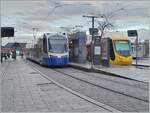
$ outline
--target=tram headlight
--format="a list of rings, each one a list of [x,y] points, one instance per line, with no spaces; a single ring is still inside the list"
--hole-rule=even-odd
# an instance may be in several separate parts
[[[50,55],[50,58],[56,58],[58,56]]]
[[[61,58],[62,56],[50,55],[50,58]]]
[[[59,56],[53,55],[49,55],[51,59],[52,58],[68,58],[70,56],[66,55],[57,55]]]

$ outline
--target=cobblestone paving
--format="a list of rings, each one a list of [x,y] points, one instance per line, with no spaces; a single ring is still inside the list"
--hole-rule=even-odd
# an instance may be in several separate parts
[[[100,102],[115,108],[121,111],[126,112],[148,112],[149,110],[149,103],[133,98],[123,95],[106,90],[105,89],[94,86],[91,85],[77,80],[62,74],[53,70],[48,68],[44,68],[39,66],[35,66],[48,76],[62,84],[80,93],[90,97]],[[110,84],[109,84],[110,86],[112,85]]]
[[[50,81],[44,78],[38,73],[32,69],[22,62],[20,61],[7,61],[2,64],[2,82],[1,86],[2,96],[2,107],[1,111],[4,112],[50,112],[48,111],[57,112],[65,112],[65,111],[69,112],[76,111],[83,112],[90,111],[88,112],[97,111],[101,111],[106,112],[106,110],[95,105],[76,96],[57,86]]]

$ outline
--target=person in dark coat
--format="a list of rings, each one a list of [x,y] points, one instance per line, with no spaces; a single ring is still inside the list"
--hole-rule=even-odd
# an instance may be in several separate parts
[[[16,52],[15,48],[12,52],[12,58],[15,59],[16,59]]]
[[[21,58],[23,58],[23,54],[24,55],[22,50],[21,54]]]
[[[3,58],[4,54],[5,53],[1,52],[1,62],[3,62]]]
[[[8,50],[7,57],[10,58],[10,52]]]
[[[7,53],[5,51],[4,56],[6,62],[7,59]]]

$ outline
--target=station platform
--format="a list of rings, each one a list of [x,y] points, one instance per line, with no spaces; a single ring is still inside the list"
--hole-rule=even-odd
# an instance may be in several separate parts
[[[109,75],[117,76],[121,77],[135,80],[145,82],[149,82],[150,78],[149,74],[150,72],[149,67],[143,68],[139,67],[137,68],[134,66],[112,66],[108,67],[98,66],[93,66],[94,69],[92,71]],[[89,63],[84,64],[74,63],[70,63],[69,65],[75,68],[77,68],[83,70],[89,71],[91,68],[91,64]]]
[[[1,65],[2,82],[1,89],[2,93],[1,94],[1,100],[2,98],[1,105],[2,103],[1,111],[4,112],[95,112],[93,111],[102,112],[107,112],[109,111],[92,103],[75,95],[60,87],[51,81],[45,78],[37,71],[22,60],[16,60],[12,60],[4,61]]]
[[[150,67],[150,59],[148,58],[140,58],[139,60],[138,58],[137,65],[146,67]],[[134,65],[136,65],[136,60],[134,58],[132,65],[136,66]]]

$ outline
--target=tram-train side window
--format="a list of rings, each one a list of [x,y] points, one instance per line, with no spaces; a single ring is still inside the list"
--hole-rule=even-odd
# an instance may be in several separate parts
[[[113,48],[112,39],[110,39],[110,56],[111,60],[115,60],[115,56]]]
[[[47,39],[45,38],[43,38],[43,50],[46,54],[47,52]]]

